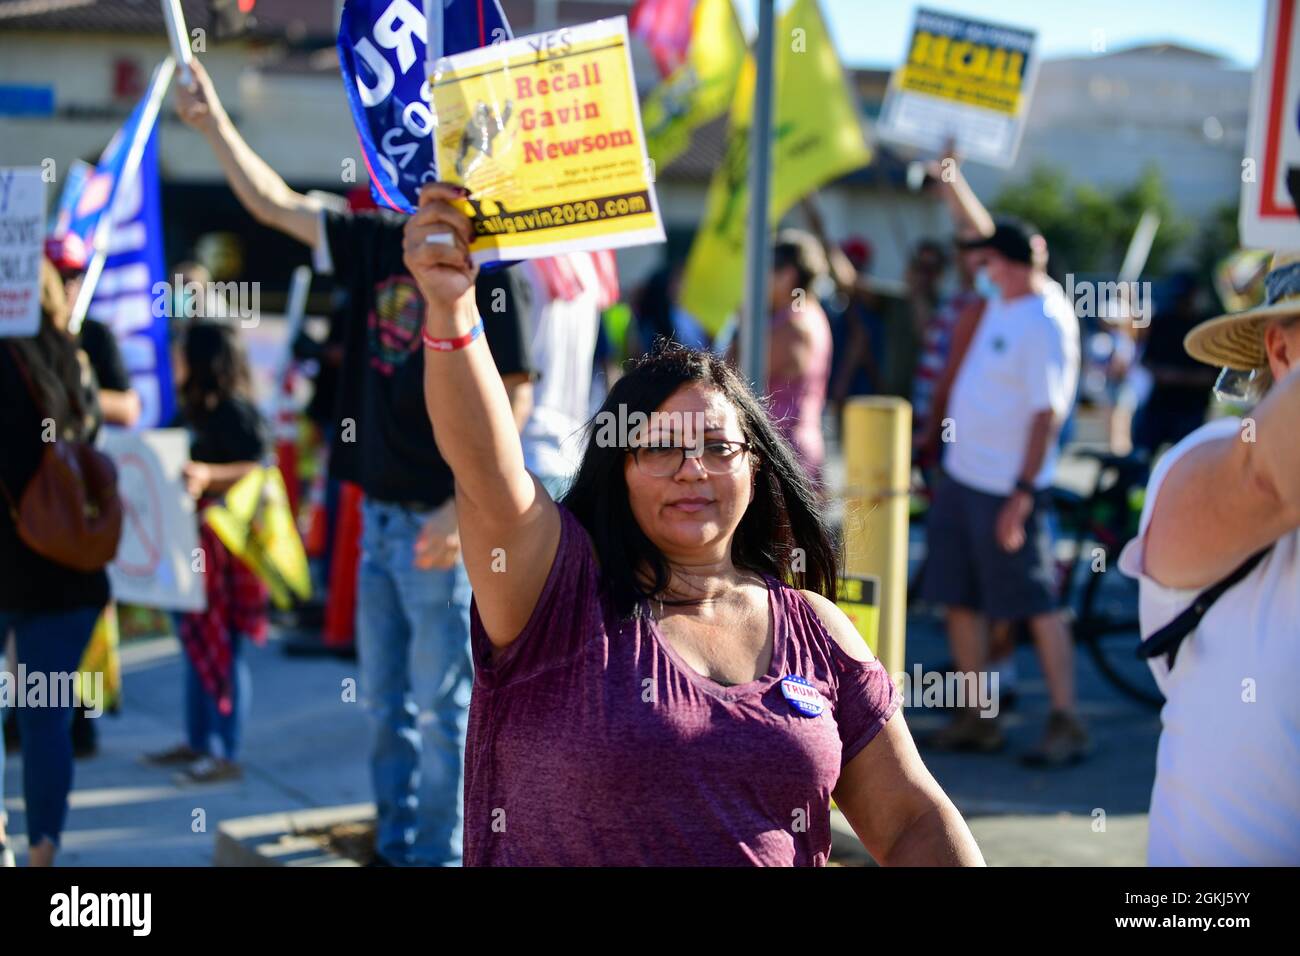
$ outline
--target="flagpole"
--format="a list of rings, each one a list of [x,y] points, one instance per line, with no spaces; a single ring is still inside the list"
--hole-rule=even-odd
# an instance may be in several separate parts
[[[149,138],[152,134],[161,104],[175,70],[175,60],[169,55],[155,69],[146,98],[145,106],[113,191],[113,198],[109,206],[101,212],[92,237],[92,254],[68,323],[68,331],[75,336],[79,333],[106,260],[110,232],[113,226],[115,208],[122,184],[137,174]]]
[[[769,226],[773,96],[774,10],[775,0],[759,0],[758,34],[755,45],[756,79],[751,145],[749,196],[751,204],[749,224],[747,275],[747,301],[740,327],[740,356],[745,376],[759,394],[765,393],[768,352],[768,289],[771,264],[771,238]]]
[[[193,75],[190,65],[193,57],[180,0],[162,0],[162,9],[174,55],[179,61],[182,85],[187,88],[193,83]]]
[[[439,60],[444,56],[444,13],[442,0],[424,0],[424,8],[427,24],[426,61],[426,80],[432,89],[432,79]],[[433,108],[432,96],[430,96],[430,107]]]

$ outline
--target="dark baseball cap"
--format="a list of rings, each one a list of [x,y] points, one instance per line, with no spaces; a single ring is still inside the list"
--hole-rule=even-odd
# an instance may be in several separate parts
[[[1031,241],[1032,237],[1038,234],[1038,230],[1030,224],[1014,218],[1003,218],[996,220],[993,234],[986,237],[958,242],[959,247],[965,250],[988,249],[996,252],[1011,261],[1028,265],[1032,263],[1033,256]]]

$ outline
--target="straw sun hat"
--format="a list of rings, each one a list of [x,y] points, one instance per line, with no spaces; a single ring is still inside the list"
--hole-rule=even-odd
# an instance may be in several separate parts
[[[1207,364],[1245,372],[1267,367],[1268,362],[1264,347],[1264,332],[1269,322],[1277,318],[1300,317],[1300,252],[1275,253],[1265,280],[1265,303],[1257,307],[1207,320],[1194,327],[1184,339],[1184,347],[1190,356]]]

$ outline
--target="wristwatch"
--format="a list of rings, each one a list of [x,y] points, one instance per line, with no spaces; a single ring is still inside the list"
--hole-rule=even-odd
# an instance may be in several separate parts
[[[1023,492],[1031,496],[1031,498],[1036,496],[1037,490],[1035,486],[1030,482],[1020,477],[1015,483],[1015,490]]]

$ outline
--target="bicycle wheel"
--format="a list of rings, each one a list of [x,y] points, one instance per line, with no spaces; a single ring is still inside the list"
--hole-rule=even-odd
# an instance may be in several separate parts
[[[1135,652],[1140,640],[1137,606],[1138,597],[1137,582],[1121,573],[1106,554],[1102,571],[1087,570],[1074,626],[1076,640],[1085,646],[1101,674],[1116,688],[1130,698],[1152,707],[1162,706],[1164,699],[1146,662],[1137,658]]]

